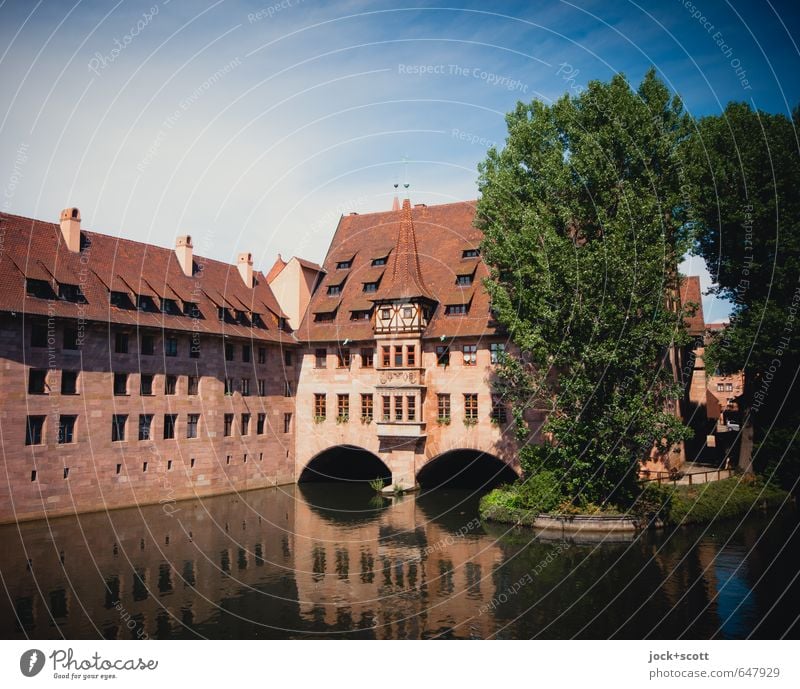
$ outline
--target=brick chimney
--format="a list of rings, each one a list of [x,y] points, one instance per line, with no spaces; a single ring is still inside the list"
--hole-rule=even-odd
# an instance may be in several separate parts
[[[237,264],[240,275],[248,288],[253,288],[253,261],[251,253],[240,253],[237,260]]]
[[[80,251],[80,228],[81,218],[79,208],[67,208],[61,211],[60,220],[60,227],[63,239],[69,251],[76,253]]]
[[[188,276],[193,276],[193,248],[191,236],[187,235],[177,237],[175,251],[178,262],[184,274]]]

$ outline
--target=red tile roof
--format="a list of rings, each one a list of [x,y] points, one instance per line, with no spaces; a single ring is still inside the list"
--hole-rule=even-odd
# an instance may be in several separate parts
[[[342,216],[322,267],[327,273],[312,298],[302,323],[295,334],[303,341],[371,340],[374,336],[372,322],[363,320],[351,321],[351,311],[363,310],[365,302],[392,297],[396,287],[404,287],[391,281],[396,268],[398,277],[414,284],[405,291],[427,296],[439,303],[422,337],[433,338],[461,336],[478,337],[497,333],[489,312],[489,298],[481,282],[490,273],[481,258],[463,259],[463,249],[479,247],[483,237],[482,232],[474,226],[475,201],[431,206],[417,206],[384,212]],[[346,276],[335,320],[315,322],[315,314],[331,312],[330,297],[326,297],[328,286],[340,284]],[[468,303],[471,298],[468,315],[445,316],[445,305]],[[474,273],[473,285],[461,288],[456,285],[456,275]],[[362,283],[375,282],[383,275],[378,292],[365,294]],[[350,269],[336,269],[336,263],[353,258]],[[373,267],[372,260],[388,256],[387,266]]]
[[[686,320],[686,324],[690,335],[700,335],[704,334],[706,328],[704,319],[699,276],[683,276],[681,280],[680,296],[682,304],[691,303],[697,305],[697,309],[692,317]]]
[[[249,289],[241,279],[237,266],[198,256],[194,256],[195,274],[190,277],[183,274],[173,250],[89,231],[81,230],[81,253],[72,253],[65,247],[59,224],[0,213],[0,234],[3,238],[0,255],[0,311],[83,319],[93,321],[219,334],[270,341],[292,341],[292,336],[278,329],[278,318],[284,316],[263,274],[254,271],[255,286]],[[186,316],[118,308],[109,304],[109,290],[132,293],[130,297],[134,302],[137,294],[196,303],[203,317],[196,320]],[[26,277],[81,286],[86,301],[84,305],[57,298],[53,301],[26,295]],[[217,305],[226,305],[261,315],[267,329],[218,321]]]

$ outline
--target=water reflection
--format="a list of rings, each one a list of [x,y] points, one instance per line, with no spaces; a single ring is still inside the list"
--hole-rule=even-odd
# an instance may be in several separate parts
[[[369,638],[608,638],[727,638],[792,636],[800,602],[796,581],[797,517],[793,511],[705,529],[682,529],[670,534],[647,534],[632,540],[579,541],[477,522],[477,496],[461,490],[436,490],[416,496],[377,499],[368,488],[342,485],[309,484],[165,505],[0,527],[1,574],[9,596],[0,600],[0,634],[5,638],[89,638],[246,637],[291,638],[326,636]]]

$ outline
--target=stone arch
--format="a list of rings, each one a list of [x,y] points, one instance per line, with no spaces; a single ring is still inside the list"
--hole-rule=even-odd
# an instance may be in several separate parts
[[[341,444],[329,447],[313,456],[304,466],[297,479],[298,483],[313,482],[345,482],[365,484],[374,479],[380,478],[390,482],[392,475],[391,468],[376,454],[362,447],[354,445]]]
[[[455,447],[442,452],[428,460],[418,471],[416,477],[417,484],[422,488],[442,486],[478,488],[488,488],[515,480],[519,475],[518,464],[508,462],[494,454],[472,447]]]

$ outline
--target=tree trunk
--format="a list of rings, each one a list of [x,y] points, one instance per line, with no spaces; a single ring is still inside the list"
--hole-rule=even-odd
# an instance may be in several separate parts
[[[748,409],[744,417],[740,432],[741,434],[738,466],[741,471],[746,474],[753,474],[753,459],[752,455],[753,449],[753,426],[750,415],[750,410]]]

